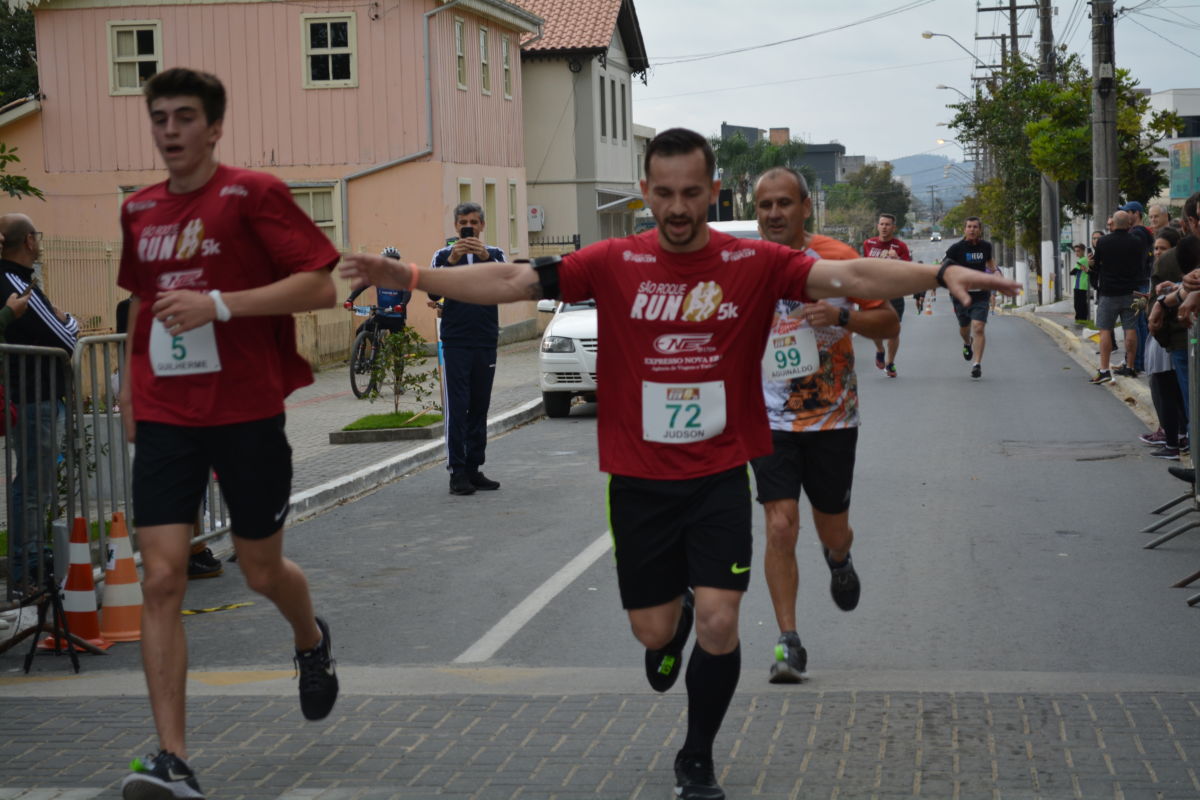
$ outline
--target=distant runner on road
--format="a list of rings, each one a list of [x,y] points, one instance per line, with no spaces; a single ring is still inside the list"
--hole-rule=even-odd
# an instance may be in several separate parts
[[[862,254],[867,257],[912,261],[912,257],[907,244],[894,236],[896,225],[895,215],[885,212],[879,214],[877,225],[878,235],[863,241]],[[888,378],[897,378],[895,359],[898,349],[901,329],[897,328],[896,333],[886,339],[886,354],[884,339],[874,339],[876,351],[875,364],[878,369],[883,369]],[[889,300],[901,322],[905,307],[905,297],[897,297]],[[913,296],[925,296],[921,293]]]
[[[982,374],[981,364],[986,343],[985,331],[989,310],[991,293],[987,288],[970,291],[969,302],[965,304],[952,293],[953,305],[958,322],[960,335],[963,343],[962,353],[964,360],[971,362],[971,378],[980,378]],[[991,275],[996,272],[991,243],[982,239],[982,224],[979,217],[968,217],[965,222],[963,239],[949,247],[942,264],[953,264]]]
[[[738,613],[752,566],[751,503],[746,463],[772,451],[759,367],[778,298],[803,301],[846,296],[889,298],[943,284],[964,298],[969,287],[1016,291],[1016,283],[948,265],[941,267],[866,259],[832,262],[765,240],[740,240],[708,228],[707,209],[718,197],[714,154],[705,136],[679,128],[660,132],[647,146],[641,192],[659,227],[644,234],[602,241],[569,255],[538,258],[532,264],[468,265],[450,270],[425,270],[363,253],[347,256],[340,273],[354,283],[416,288],[473,303],[513,302],[548,297],[573,302],[596,299],[599,334],[607,343],[598,353],[598,383],[606,387],[597,422],[601,470],[611,474],[608,496],[620,595],[635,636],[644,646],[647,677],[653,689],[667,691],[683,671],[683,651],[695,620],[696,641],[687,664],[688,721],[686,738],[675,760],[676,795],[687,800],[718,800],[725,796],[714,775],[713,744],[741,675]]]

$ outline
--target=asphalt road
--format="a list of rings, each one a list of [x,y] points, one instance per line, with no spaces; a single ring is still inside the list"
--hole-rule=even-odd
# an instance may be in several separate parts
[[[1086,375],[1039,331],[1016,317],[992,317],[982,380],[970,380],[944,290],[932,316],[917,316],[909,303],[897,363],[901,377],[890,381],[872,367],[870,342],[858,341],[863,414],[851,521],[856,532],[855,557],[865,590],[858,611],[838,612],[827,594],[827,575],[806,509],[802,512],[800,632],[809,651],[812,682],[900,674],[933,691],[947,676],[984,675],[1195,676],[1200,650],[1195,614],[1170,584],[1197,568],[1200,538],[1190,533],[1155,551],[1142,551],[1147,511],[1176,495],[1180,487],[1135,439],[1144,429],[1109,390],[1086,384]],[[605,477],[596,471],[594,406],[584,405],[563,420],[541,420],[491,442],[485,472],[503,482],[500,492],[450,497],[444,468],[433,467],[289,529],[287,550],[307,571],[321,612],[330,619],[341,665],[393,667],[465,664],[541,668],[628,667],[630,686],[640,686],[640,653],[619,606],[611,558],[603,550]],[[273,608],[246,590],[232,564],[225,577],[191,584],[186,605],[196,609],[250,601],[252,606],[187,618],[197,670],[286,665],[287,635]],[[764,581],[757,571],[742,612],[745,681],[764,682],[776,631]],[[88,670],[137,669],[135,647],[89,662]],[[574,559],[584,559],[579,572],[545,588]],[[761,553],[761,520],[756,512],[756,552]],[[0,658],[10,668],[15,653]]]

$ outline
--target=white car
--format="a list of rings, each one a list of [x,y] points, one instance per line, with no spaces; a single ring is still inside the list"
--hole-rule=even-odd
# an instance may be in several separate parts
[[[758,224],[756,220],[731,220],[727,221],[708,222],[710,228],[738,238],[751,239],[760,239],[762,238],[758,228]]]
[[[580,395],[588,402],[595,401],[596,387],[597,319],[594,299],[578,303],[561,303],[546,299],[538,302],[538,311],[554,314],[543,335],[539,357],[539,380],[546,415],[552,418],[568,416],[573,398]]]

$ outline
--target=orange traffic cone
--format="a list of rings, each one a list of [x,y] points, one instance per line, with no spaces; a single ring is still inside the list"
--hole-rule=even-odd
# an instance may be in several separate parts
[[[935,291],[930,292],[925,301],[925,306],[924,315],[933,315],[933,303],[936,299],[936,289]]]
[[[89,546],[86,519],[75,518],[70,538],[68,572],[62,595],[62,602],[68,630],[73,635],[100,649],[108,649],[113,644],[101,637],[92,570],[91,554]],[[51,635],[42,640],[38,646],[44,650],[60,650],[68,644],[63,637]],[[81,653],[84,649],[75,643],[74,648]]]
[[[139,641],[141,637],[142,593],[130,543],[122,512],[114,512],[112,526],[109,535],[105,582],[101,620],[101,636],[112,641]]]

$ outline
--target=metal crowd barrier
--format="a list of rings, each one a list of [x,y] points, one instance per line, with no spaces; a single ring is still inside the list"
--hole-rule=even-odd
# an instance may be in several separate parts
[[[119,511],[132,521],[131,469],[134,446],[127,443],[119,406],[119,382],[125,354],[125,334],[81,337],[72,355],[61,349],[0,344],[6,400],[17,407],[18,424],[14,425],[9,417],[9,433],[5,438],[5,522],[9,532],[7,554],[10,576],[13,568],[18,543],[11,522],[14,518],[13,478],[31,479],[37,505],[27,517],[41,521],[35,539],[39,552],[53,554],[53,572],[60,580],[67,572],[68,539],[73,519],[84,518],[92,541],[93,567],[97,581],[103,581],[101,553],[106,552],[112,515]],[[208,541],[229,532],[229,514],[214,476],[210,476],[202,507],[198,509],[194,541]],[[23,379],[25,370],[37,382],[49,373],[52,395],[63,399],[54,405],[54,420],[46,420],[43,406],[23,404],[12,390],[14,373]],[[51,562],[44,558],[35,559],[35,572],[19,581],[7,580],[5,593],[0,599],[0,611],[16,607],[42,587]],[[19,421],[30,414],[27,427],[38,434],[31,440]],[[130,524],[129,531],[137,557],[137,528]],[[48,440],[43,434],[48,424],[51,430]],[[22,499],[31,496],[23,485]]]
[[[66,558],[66,536],[55,537],[55,530],[63,530],[60,520],[72,518],[76,514],[78,441],[75,418],[65,410],[74,406],[75,396],[68,353],[60,348],[0,344],[4,397],[6,432],[4,437],[6,557],[6,588],[1,609],[23,605],[46,588],[51,575],[66,575],[66,563],[53,564],[49,555]]]

